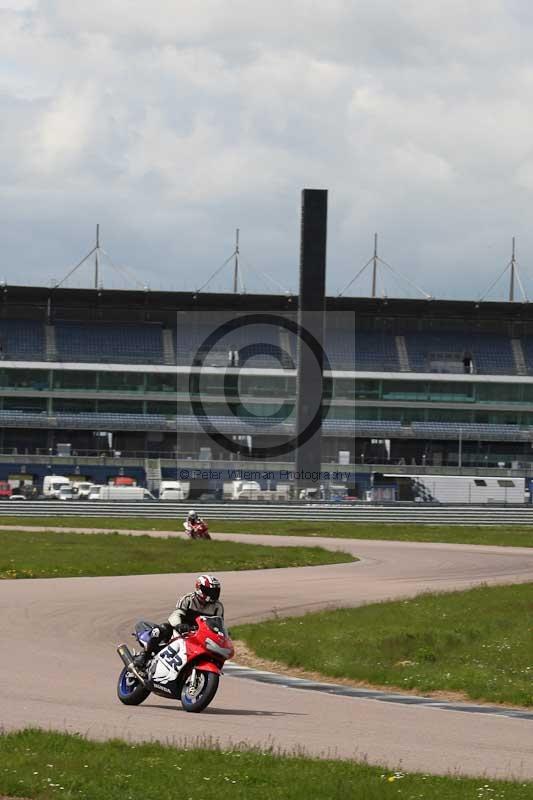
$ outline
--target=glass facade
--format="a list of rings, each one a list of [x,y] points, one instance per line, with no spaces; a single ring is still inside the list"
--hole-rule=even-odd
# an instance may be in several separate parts
[[[54,371],[51,375],[50,384],[53,389],[76,391],[93,391],[97,389],[97,373],[88,371],[76,371],[66,370],[64,371]]]
[[[348,403],[353,401],[434,403],[511,404],[533,404],[533,383],[472,381],[367,379],[343,377],[332,379],[330,392],[333,402]],[[95,392],[135,393],[142,396],[158,393],[189,396],[189,375],[185,373],[151,373],[78,370],[44,370],[0,368],[0,390]],[[202,373],[199,383],[200,395],[222,400],[225,397],[246,398],[247,402],[269,398],[278,401],[295,400],[296,382],[294,376],[278,376],[242,374],[225,378],[224,372]]]
[[[143,414],[143,402],[141,401],[102,400],[97,400],[97,411],[101,413],[110,413]]]
[[[380,399],[380,382],[373,380],[367,380],[344,378],[337,378],[333,380],[333,396],[335,399],[354,400],[369,399],[376,400]]]
[[[145,390],[145,377],[143,373],[127,372],[101,372],[97,374],[97,386],[102,391],[142,392]]]
[[[46,412],[47,408],[47,403],[46,398],[17,396],[18,397],[8,397],[2,398],[2,407],[4,410],[32,412],[38,412],[36,413]]]
[[[150,414],[158,414],[170,417],[176,417],[177,402],[161,401],[150,401],[146,403],[146,412]],[[179,403],[179,414],[191,414],[191,407],[186,404]]]
[[[246,375],[239,375],[239,391],[241,395],[253,397],[261,396],[288,399],[295,397],[296,387],[296,383],[295,378],[291,377],[276,376]]]
[[[19,369],[13,370],[2,369],[0,372],[0,388],[26,389],[42,391],[49,388],[49,372],[45,370]]]
[[[151,373],[146,376],[146,392],[164,392],[175,393],[178,391],[181,393],[187,391],[187,376],[183,375],[179,375],[179,381],[178,383],[176,373]]]
[[[521,427],[533,426],[533,382],[501,382],[476,379],[455,381],[438,379],[407,380],[348,378],[329,379],[325,395],[331,394],[330,406],[326,413],[329,419],[395,421],[408,425],[416,421],[515,425]],[[188,373],[164,372],[145,373],[132,371],[17,369],[0,367],[0,409],[52,413],[79,413],[158,414],[168,418],[194,414],[189,395],[189,377]],[[270,417],[278,420],[294,419],[296,382],[294,376],[254,374],[227,375],[224,370],[201,374],[199,388],[205,412],[211,415],[222,415]]]
[[[233,406],[234,414],[239,417],[265,417],[282,422],[292,420],[295,407],[293,403],[259,403],[255,402],[246,404],[238,403]],[[217,413],[225,413],[222,409]]]
[[[65,398],[56,398],[53,402],[53,412],[64,413],[94,413],[96,410],[96,400],[85,399],[77,398],[73,399]]]

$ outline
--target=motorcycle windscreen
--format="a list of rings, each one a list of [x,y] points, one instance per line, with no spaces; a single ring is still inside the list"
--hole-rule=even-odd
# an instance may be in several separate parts
[[[229,635],[223,618],[219,616],[206,616],[202,617],[205,621],[206,624],[214,633],[223,635],[224,637],[228,637]]]

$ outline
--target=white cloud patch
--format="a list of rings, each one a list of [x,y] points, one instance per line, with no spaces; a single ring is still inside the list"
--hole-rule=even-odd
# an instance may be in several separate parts
[[[52,170],[57,175],[82,158],[92,137],[94,127],[98,126],[94,90],[78,87],[74,89],[68,89],[55,98],[38,120],[35,132],[35,142],[33,150],[33,161],[35,169],[50,173]]]
[[[138,2],[130,0],[0,0],[0,46],[5,61],[0,84],[0,166],[4,180],[0,210],[8,228],[4,253],[8,281],[45,282],[81,254],[98,221],[108,250],[155,286],[194,289],[231,251],[234,228],[241,227],[242,247],[251,263],[294,290],[297,280],[300,189],[307,185],[330,188],[329,251],[329,288],[332,292],[344,285],[371,253],[373,231],[378,230],[384,257],[435,295],[477,296],[506,263],[511,236],[516,235],[525,272],[533,283],[533,234],[528,223],[533,191],[533,57],[530,52],[533,12],[525,0],[453,0],[393,2],[389,0],[292,0],[263,4],[232,0]]]
[[[26,11],[35,9],[37,6],[38,0],[1,0],[0,6],[0,10],[7,11]]]

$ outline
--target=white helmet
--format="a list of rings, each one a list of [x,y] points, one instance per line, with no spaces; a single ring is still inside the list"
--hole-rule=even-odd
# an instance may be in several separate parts
[[[215,576],[205,574],[200,576],[196,579],[195,588],[195,593],[201,605],[205,605],[210,602],[214,602],[218,601],[220,595],[221,585],[219,580]]]
[[[188,514],[188,521],[193,522],[197,521],[198,517],[198,515],[196,511],[194,510],[190,510]]]

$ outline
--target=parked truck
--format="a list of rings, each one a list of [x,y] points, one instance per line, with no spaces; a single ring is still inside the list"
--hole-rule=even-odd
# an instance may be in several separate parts
[[[415,474],[381,474],[375,473],[373,477],[373,487],[366,498],[375,501],[384,500],[383,490],[387,488],[391,491],[391,499],[421,503],[443,503],[472,504],[505,503],[521,504],[525,502],[525,478],[499,476]]]

